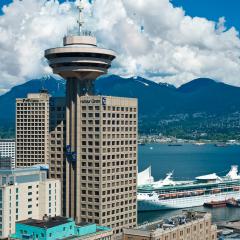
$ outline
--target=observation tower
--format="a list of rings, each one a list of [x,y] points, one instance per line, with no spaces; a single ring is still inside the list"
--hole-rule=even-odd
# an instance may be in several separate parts
[[[62,47],[52,48],[45,51],[45,56],[48,60],[48,62],[54,73],[59,75],[67,81],[66,86],[66,157],[66,176],[64,193],[66,200],[66,209],[64,209],[66,216],[74,218],[78,221],[82,220],[78,217],[80,213],[80,186],[81,156],[81,133],[82,129],[81,125],[82,115],[81,100],[87,95],[94,95],[94,83],[97,77],[107,73],[112,61],[115,57],[115,52],[97,46],[96,38],[92,36],[90,32],[83,30],[83,17],[82,15],[83,9],[81,0],[78,7],[79,11],[79,17],[78,21],[79,31],[78,35],[69,35],[64,37]]]

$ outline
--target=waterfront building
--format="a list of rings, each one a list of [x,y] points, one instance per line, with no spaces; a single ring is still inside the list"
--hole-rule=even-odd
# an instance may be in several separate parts
[[[16,101],[16,167],[24,167],[33,165],[38,164],[48,164],[49,156],[49,151],[48,153],[49,145],[49,95],[46,91],[42,91],[39,93],[32,93],[27,95],[27,98],[17,98]]]
[[[182,215],[172,217],[167,220],[159,220],[155,222],[145,224],[138,227],[134,229],[123,229],[123,240],[143,240],[141,239],[148,240],[186,240],[190,239],[199,240],[217,240],[217,227],[212,224],[211,217],[211,213],[202,212],[184,211]]]
[[[45,56],[48,60],[50,66],[55,74],[62,76],[67,81],[66,88],[66,192],[66,216],[74,218],[78,222],[84,221],[93,222],[113,228],[115,234],[120,234],[123,227],[135,227],[137,218],[136,199],[137,157],[137,100],[133,99],[94,95],[94,83],[96,78],[107,73],[112,61],[115,57],[115,52],[107,49],[99,48],[96,42],[96,38],[87,32],[82,30],[82,6],[79,6],[80,14],[79,21],[79,35],[63,37],[63,47],[49,49],[45,51]]]
[[[61,214],[61,185],[59,180],[51,179],[47,179],[47,171],[38,166],[31,166],[33,167],[17,168],[10,170],[0,170],[0,239],[7,238],[10,234],[15,232],[15,222],[24,220],[29,218],[40,219],[46,214],[50,216],[57,216]]]
[[[111,240],[112,236],[112,231],[110,228],[102,226],[98,226],[92,223],[91,224],[85,223],[80,224],[76,224],[72,219],[63,217],[50,217],[44,216],[43,220],[29,219],[21,221],[16,224],[16,233],[11,235],[9,239],[17,239],[21,240],[26,239],[39,239],[43,240],[64,239],[71,239],[75,240],[79,239],[94,240]]]
[[[14,168],[15,166],[15,140],[13,139],[0,139],[0,168]]]

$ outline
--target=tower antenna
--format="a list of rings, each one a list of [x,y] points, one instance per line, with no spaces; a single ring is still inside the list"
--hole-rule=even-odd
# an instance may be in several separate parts
[[[77,22],[78,22],[79,28],[79,35],[82,35],[82,28],[84,23],[83,18],[83,12],[84,6],[83,8],[82,0],[79,0],[79,3],[77,7],[78,7],[79,11],[79,18]]]

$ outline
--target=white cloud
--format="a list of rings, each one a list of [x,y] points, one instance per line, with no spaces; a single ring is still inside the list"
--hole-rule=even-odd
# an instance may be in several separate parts
[[[198,77],[210,77],[231,84],[240,86],[239,78],[240,74],[240,43],[239,34],[235,28],[226,29],[224,17],[219,18],[218,23],[203,18],[187,16],[182,8],[173,7],[169,0],[95,0],[92,6],[85,0],[86,10],[86,25],[94,31],[100,45],[114,49],[118,54],[111,72],[124,76],[138,75],[149,78],[157,82],[161,81],[171,83],[177,86]],[[4,13],[0,18],[0,92],[26,80],[49,74],[50,70],[43,55],[45,49],[61,45],[62,38],[67,32],[67,28],[72,29],[76,24],[77,11],[73,3],[68,2],[61,4],[53,0],[48,1],[44,0],[15,0],[13,3],[3,9]]]
[[[3,92],[3,89],[8,89],[13,86],[29,79],[41,77],[42,76],[50,71],[45,62],[43,57],[44,49],[61,44],[61,40],[64,34],[66,33],[68,26],[72,27],[75,21],[74,16],[69,13],[74,10],[69,3],[60,4],[56,1],[34,0],[25,0],[21,1],[15,0],[12,4],[3,8],[4,15],[0,16],[0,80],[0,91]]]

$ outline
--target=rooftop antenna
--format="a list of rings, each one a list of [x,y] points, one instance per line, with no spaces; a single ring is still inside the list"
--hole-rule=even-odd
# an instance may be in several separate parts
[[[84,6],[83,8],[82,0],[79,0],[79,3],[77,7],[78,7],[79,11],[79,18],[77,22],[78,22],[79,28],[79,34],[81,37],[82,33],[82,28],[84,23],[83,18],[83,12]]]
[[[45,78],[45,77],[41,79],[41,91],[45,90],[44,86]]]
[[[95,16],[94,15],[94,4],[95,0],[89,0],[89,2],[92,6],[91,7],[91,17]]]
[[[70,34],[69,27],[67,24],[67,36]]]
[[[140,27],[140,32],[143,33],[145,29],[144,22],[143,20]]]
[[[41,89],[38,91],[41,93],[48,93],[48,91],[44,86],[44,84],[47,78],[45,75],[41,80]]]

